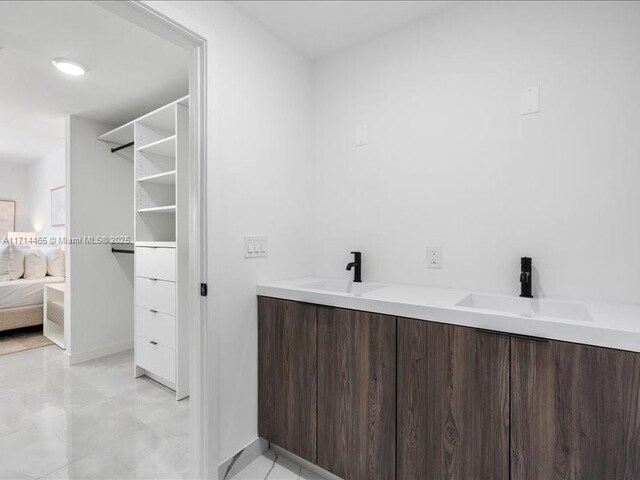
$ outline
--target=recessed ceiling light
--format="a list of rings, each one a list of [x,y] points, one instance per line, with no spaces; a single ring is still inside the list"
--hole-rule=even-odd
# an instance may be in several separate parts
[[[52,64],[59,70],[64,73],[69,75],[76,76],[83,75],[86,71],[85,67],[79,63],[65,58],[56,58],[52,60]]]

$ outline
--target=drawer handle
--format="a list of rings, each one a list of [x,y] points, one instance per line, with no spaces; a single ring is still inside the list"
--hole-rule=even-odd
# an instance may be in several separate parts
[[[150,312],[156,314],[154,313],[159,313],[157,312],[159,311],[151,309],[149,310]]]
[[[509,333],[507,333],[499,331],[489,330],[490,329],[475,328],[475,331],[481,333],[499,336],[509,336]]]
[[[151,278],[148,280],[154,281],[154,282],[158,280],[157,278]]]
[[[154,345],[158,345],[159,344],[155,341],[150,341],[150,344]]]
[[[500,336],[504,336],[516,339],[521,339],[521,340],[537,342],[542,343],[548,343],[549,340],[545,338],[518,334],[506,332],[496,331],[478,328],[475,328],[475,331],[482,333],[490,334]]]
[[[510,334],[511,338],[519,339],[527,341],[529,341],[541,343],[549,343],[549,341],[547,338],[531,336],[518,334]]]

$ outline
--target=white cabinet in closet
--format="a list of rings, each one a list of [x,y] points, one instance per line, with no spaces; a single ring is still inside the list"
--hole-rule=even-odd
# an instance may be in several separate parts
[[[146,375],[175,390],[179,399],[188,396],[188,365],[178,365],[179,358],[176,350],[180,334],[180,322],[177,315],[175,247],[165,247],[135,246],[135,340],[134,344],[135,352],[136,375]]]
[[[188,158],[188,107],[183,99],[161,108],[134,121],[135,223],[134,227],[135,245],[135,342],[135,372],[137,376],[146,375],[176,391],[177,400],[189,396],[189,327],[187,315],[181,312],[186,309],[185,283],[188,277],[181,272],[188,267],[183,260],[187,257],[186,207],[188,196],[187,178]]]

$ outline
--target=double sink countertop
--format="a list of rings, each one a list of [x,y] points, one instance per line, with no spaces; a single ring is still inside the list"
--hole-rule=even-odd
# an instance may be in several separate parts
[[[257,288],[257,295],[328,306],[404,317],[515,334],[640,352],[640,305],[576,300],[532,299],[481,293],[464,290],[378,283],[354,283],[337,279],[309,277],[276,282],[260,283]]]

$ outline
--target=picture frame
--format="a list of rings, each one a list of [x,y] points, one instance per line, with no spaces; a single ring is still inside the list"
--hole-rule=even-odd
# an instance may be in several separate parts
[[[65,199],[66,193],[65,186],[61,186],[51,190],[51,226],[61,226],[65,225],[65,210],[66,212],[65,203]]]
[[[16,202],[12,200],[0,200],[0,240],[7,238],[9,232],[15,231],[15,218]]]

